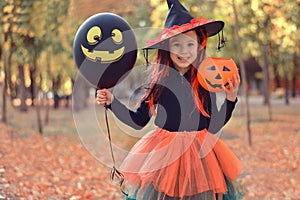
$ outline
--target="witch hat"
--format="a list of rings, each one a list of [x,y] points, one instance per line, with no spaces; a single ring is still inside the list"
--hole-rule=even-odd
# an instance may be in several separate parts
[[[172,37],[181,33],[187,32],[198,28],[202,29],[206,33],[208,37],[214,36],[222,30],[224,26],[224,21],[216,21],[213,19],[208,19],[204,17],[196,18],[192,17],[191,15],[178,0],[167,0],[169,11],[165,21],[164,27],[163,31],[159,34],[158,38],[147,41],[147,45],[143,49],[155,49],[160,47],[161,43]]]

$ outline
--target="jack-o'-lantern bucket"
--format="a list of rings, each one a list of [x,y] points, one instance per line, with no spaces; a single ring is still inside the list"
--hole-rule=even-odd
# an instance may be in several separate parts
[[[228,88],[230,87],[229,82],[228,84],[228,79],[230,79],[234,85],[234,80],[233,76],[234,74],[238,74],[238,69],[234,61],[230,58],[206,57],[201,63],[198,69],[198,72],[197,77],[199,82],[202,86],[202,87],[208,91],[213,92],[224,92],[222,85]]]

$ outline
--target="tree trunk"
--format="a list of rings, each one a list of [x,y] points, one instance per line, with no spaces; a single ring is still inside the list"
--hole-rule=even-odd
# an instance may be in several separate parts
[[[2,54],[3,50],[1,45],[0,48],[0,62],[2,58]],[[1,69],[1,68],[0,67],[0,69]]]
[[[61,77],[59,76],[55,78],[52,81],[53,86],[54,100],[54,107],[55,109],[59,108],[60,97],[59,94],[59,90],[61,82]]]
[[[46,95],[46,107],[45,118],[44,120],[46,125],[48,125],[50,116],[50,103],[49,98],[47,93]],[[47,75],[46,80],[48,84],[50,80],[50,76],[51,56],[49,50],[45,53],[47,53],[47,62],[46,60]],[[49,89],[48,93],[50,91]],[[50,85],[49,83],[48,85]],[[49,87],[50,89],[50,86]]]
[[[264,94],[264,105],[267,105],[268,109],[269,119],[269,121],[272,121],[272,115],[271,108],[270,97],[269,80],[269,72],[268,68],[269,66],[268,57],[267,48],[267,44],[263,44],[263,57],[264,63],[263,67],[264,81],[263,79],[264,88],[263,92]],[[265,26],[267,26],[267,23],[265,23]]]
[[[294,99],[296,96],[296,89],[297,91],[296,85],[297,77],[295,73],[293,73],[292,78],[292,88],[291,95]]]
[[[250,115],[249,103],[248,92],[248,87],[247,89],[248,83],[246,75],[246,70],[245,65],[243,59],[243,54],[241,46],[241,40],[239,34],[239,24],[237,12],[235,4],[235,0],[232,0],[232,4],[234,13],[235,23],[235,33],[237,41],[237,45],[239,60],[241,69],[243,84],[242,83],[245,94],[246,107],[245,105],[246,113],[246,123],[248,139],[248,143],[251,147],[252,143],[252,138],[250,124],[251,124]]]
[[[14,97],[14,95],[17,95],[17,89],[16,85],[14,88],[14,84],[12,82],[11,70],[12,68],[12,59],[13,51],[12,49],[9,53],[7,62],[8,66],[7,71],[7,89],[9,90],[11,102],[11,104]],[[11,44],[11,45],[13,49],[13,44]],[[15,94],[14,93],[15,90]]]
[[[281,87],[280,84],[280,78],[277,68],[278,70],[278,64],[274,64],[273,66],[274,80],[274,86],[275,88],[273,89],[276,89],[280,87]]]
[[[48,93],[46,93],[46,102],[45,115],[44,122],[47,126],[49,122],[50,109],[50,105],[48,104],[50,104],[49,100]]]
[[[289,86],[288,71],[288,66],[290,63],[289,54],[285,54],[283,57],[283,64],[284,80],[285,96],[284,101],[285,99],[285,104],[288,105],[289,105]]]
[[[20,101],[21,99],[20,111],[27,111],[26,98],[27,95],[26,94],[25,80],[24,73],[24,66],[23,64],[19,64],[18,68],[20,81],[19,90],[20,88]]]
[[[31,99],[32,101],[31,106],[34,106],[34,101],[36,100],[36,96],[34,95],[36,95],[34,89],[36,86],[35,87],[36,82],[34,78],[35,76],[35,66],[34,66],[30,68],[30,77],[31,83],[30,87]]]
[[[287,72],[285,72],[284,75],[284,80],[285,94],[285,104],[288,105],[289,105],[289,84]]]
[[[293,66],[294,64],[292,79],[292,97],[296,97],[296,90],[297,90],[296,86],[296,82],[298,73],[297,72],[297,68],[300,67],[299,58],[297,55],[296,51],[293,56],[293,64],[294,62]]]
[[[271,40],[270,43],[270,49],[272,49],[272,54],[271,52],[272,58],[271,62],[272,61],[273,61],[271,67],[272,67],[273,77],[274,75],[274,80],[273,85],[274,83],[274,87],[273,89],[275,90],[281,87],[280,80],[279,69],[278,71],[279,67],[279,63],[278,65],[280,59],[279,56],[278,47],[279,49],[279,47],[275,45]]]
[[[40,87],[36,82],[38,74],[39,75],[38,71],[37,62],[37,47],[34,48],[33,63],[33,68],[35,69],[33,75],[33,82],[34,80],[33,87],[33,95],[35,98],[35,106],[36,110],[37,118],[38,131],[41,136],[43,133],[43,126],[41,117],[40,104],[40,95],[38,93],[40,89]]]
[[[267,45],[265,44],[263,44],[263,51],[262,49],[263,55],[263,62],[264,60],[263,69],[263,76],[264,74],[263,84],[264,88],[263,86],[264,103],[265,105],[269,105],[270,101],[268,100],[270,100],[269,95],[269,78],[268,67],[267,50]]]
[[[7,60],[5,52],[3,56],[3,60],[4,74],[5,74],[3,86],[2,101],[2,121],[3,123],[7,123],[7,103],[6,99],[7,85]]]

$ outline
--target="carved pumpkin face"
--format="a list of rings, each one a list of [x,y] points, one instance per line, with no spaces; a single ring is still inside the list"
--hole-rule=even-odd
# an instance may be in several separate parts
[[[211,92],[224,92],[222,85],[223,85],[228,88],[230,87],[228,81],[228,77],[234,85],[234,82],[233,75],[238,74],[238,70],[236,65],[232,59],[230,58],[226,58],[206,57],[202,62],[199,67],[197,77],[199,82],[202,86],[205,89]]]
[[[114,86],[119,82],[124,79],[135,63],[137,55],[137,45],[134,33],[128,23],[121,17],[112,13],[99,13],[88,18],[79,28],[75,36],[73,47],[73,53],[75,61],[80,72],[83,77],[94,86],[98,88],[109,88]]]

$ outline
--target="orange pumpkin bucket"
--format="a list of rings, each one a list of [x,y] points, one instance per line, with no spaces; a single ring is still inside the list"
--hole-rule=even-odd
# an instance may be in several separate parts
[[[205,89],[211,92],[224,92],[224,88],[223,90],[222,85],[223,85],[227,88],[231,87],[230,86],[228,82],[228,79],[230,79],[234,85],[234,80],[233,76],[234,74],[238,74],[238,69],[234,61],[230,58],[229,58],[228,58],[206,57],[202,62],[199,67],[197,77],[199,82],[202,86]]]

